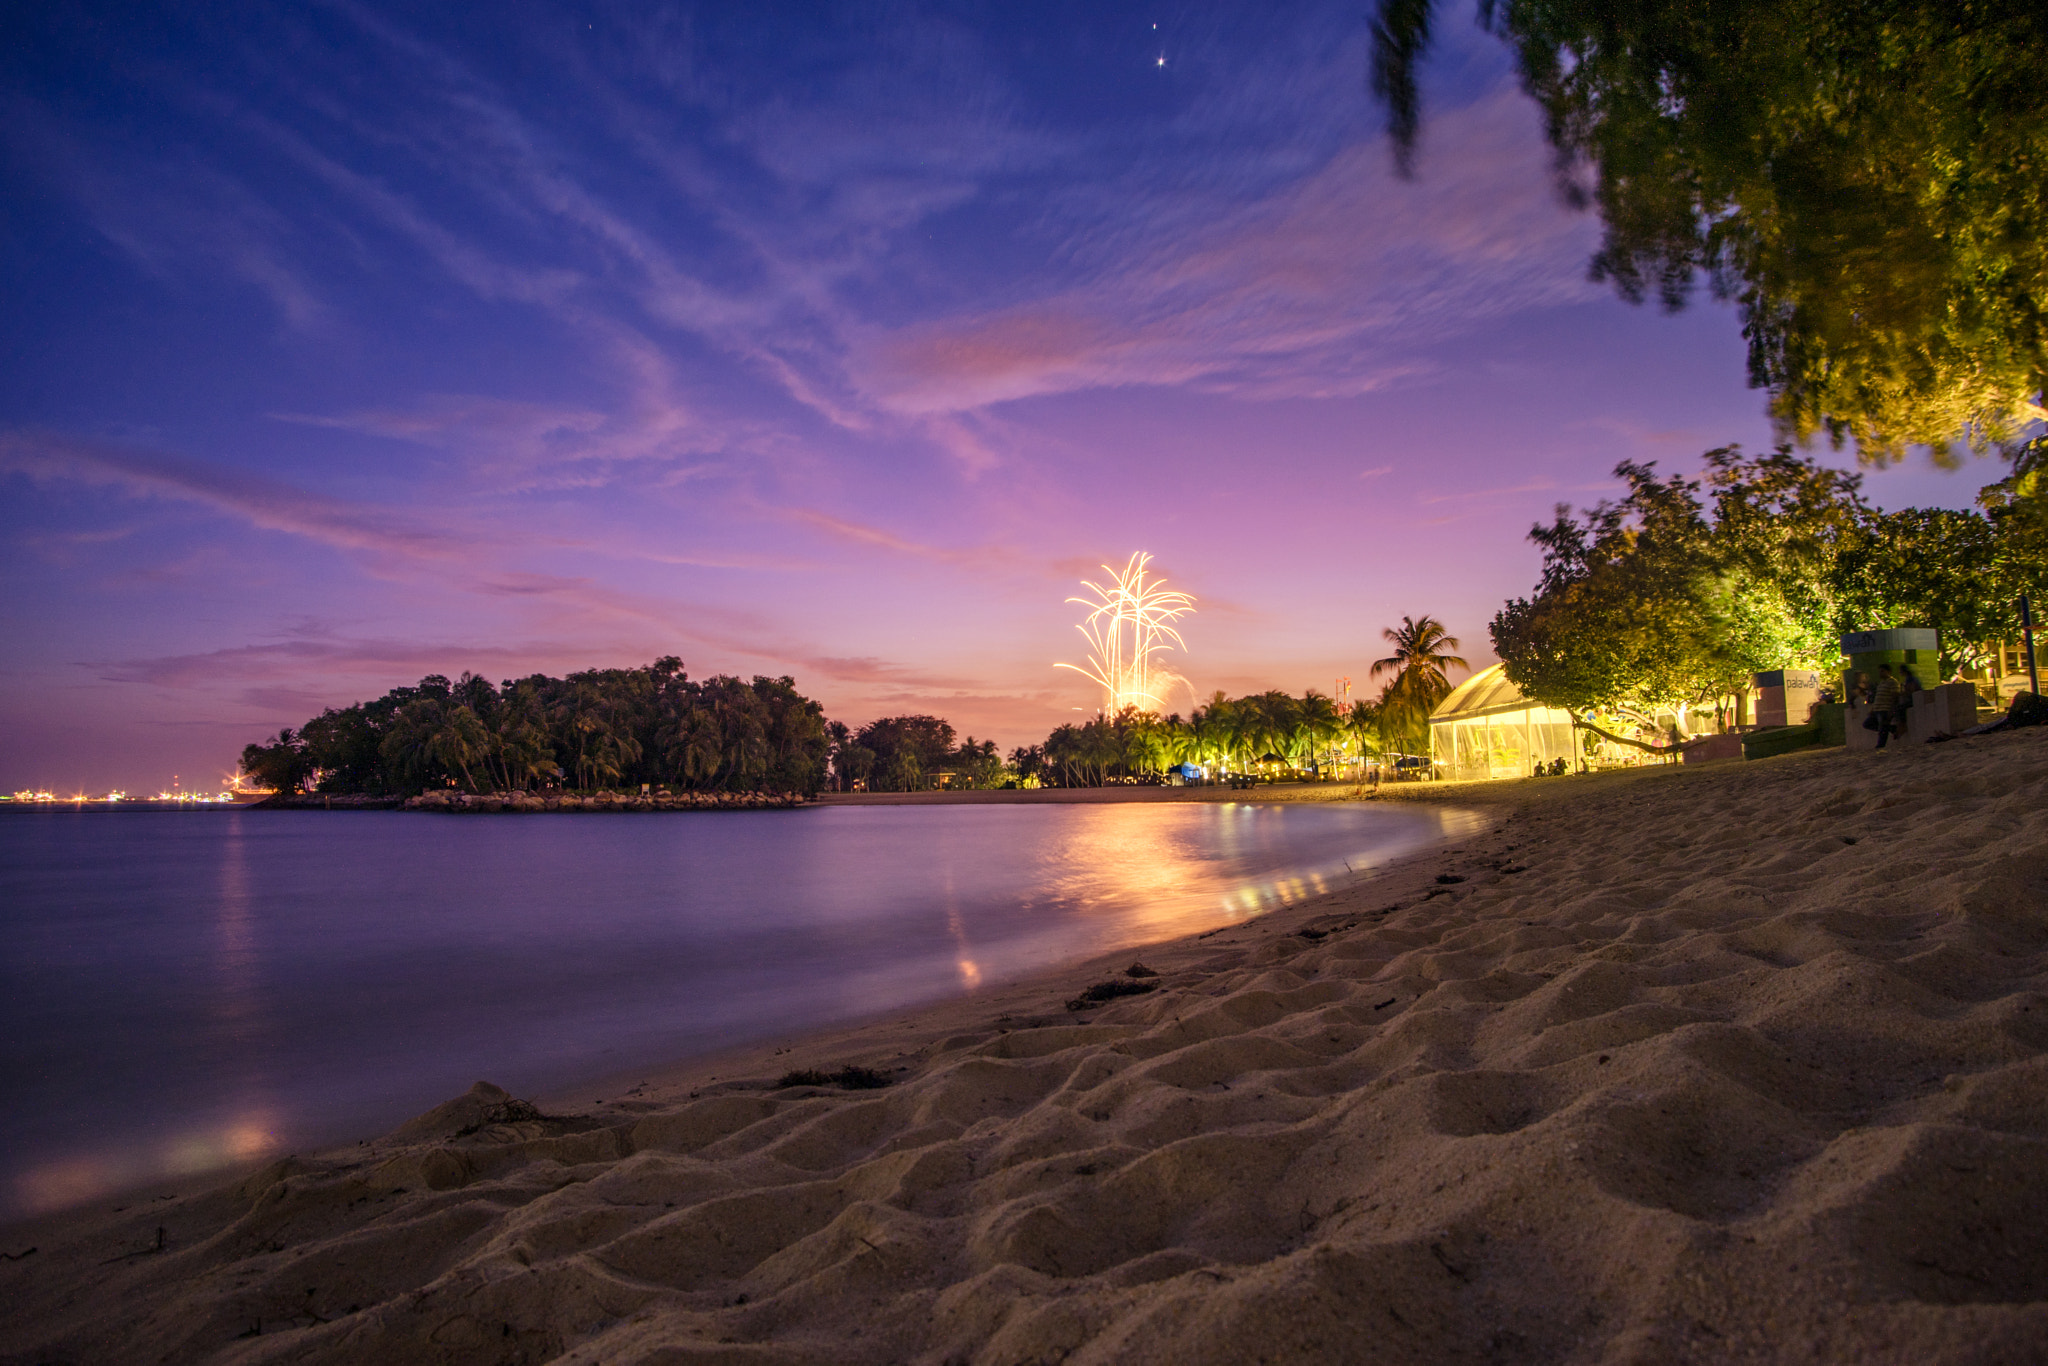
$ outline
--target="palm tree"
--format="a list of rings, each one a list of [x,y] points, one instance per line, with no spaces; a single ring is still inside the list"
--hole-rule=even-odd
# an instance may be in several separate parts
[[[393,712],[380,742],[380,754],[387,768],[405,783],[425,786],[434,776],[435,759],[432,743],[444,724],[444,709],[440,699],[425,697],[410,701]]]
[[[1253,758],[1261,759],[1272,753],[1291,765],[1300,745],[1297,702],[1293,697],[1278,689],[1272,689],[1247,699],[1254,717],[1250,736],[1253,746]]]
[[[1296,733],[1317,777],[1321,777],[1320,758],[1324,750],[1343,732],[1343,723],[1331,698],[1311,688],[1293,706]]]
[[[517,691],[507,694],[498,721],[494,748],[506,789],[521,789],[547,780],[556,770],[555,759],[537,702],[531,689],[522,685]]]
[[[1042,746],[1020,746],[1013,749],[1008,760],[1009,767],[1014,770],[1019,783],[1028,785],[1032,781],[1043,782],[1041,775],[1048,772],[1047,754]]]
[[[722,747],[719,769],[722,785],[743,789],[757,783],[766,775],[770,757],[770,748],[762,703],[758,695],[738,679],[721,678],[704,690]]]
[[[716,773],[722,756],[723,747],[716,720],[710,712],[685,700],[674,706],[657,734],[657,745],[679,784],[688,790],[708,785]]]
[[[1152,715],[1148,736],[1152,759],[1160,768],[1170,768],[1183,762],[1192,751],[1192,731],[1176,712],[1163,717]]]
[[[1148,749],[1149,723],[1157,719],[1152,714],[1141,712],[1135,704],[1127,704],[1113,716],[1105,718],[1106,736],[1111,756],[1110,762],[1120,769],[1123,778],[1135,777],[1135,770]]]
[[[1050,771],[1057,774],[1059,787],[1074,787],[1074,768],[1080,743],[1078,727],[1068,723],[1056,727],[1048,736],[1043,748],[1045,760]]]
[[[1358,747],[1361,761],[1378,754],[1384,745],[1381,729],[1381,708],[1379,702],[1361,699],[1353,703],[1345,719],[1346,729]]]
[[[493,736],[469,706],[459,704],[445,710],[428,743],[430,755],[445,768],[460,771],[465,789],[477,791],[470,765],[489,758]]]
[[[1194,733],[1197,755],[1202,762],[1216,761],[1226,768],[1233,749],[1233,704],[1221,689],[1214,692],[1207,703],[1193,713],[1191,724]]]
[[[1435,618],[1426,615],[1418,619],[1404,616],[1401,626],[1383,630],[1383,636],[1396,647],[1393,655],[1373,663],[1371,673],[1374,677],[1391,670],[1394,675],[1380,697],[1382,726],[1400,732],[1404,745],[1425,730],[1428,716],[1451,690],[1446,673],[1447,668],[1470,668],[1464,659],[1448,652],[1460,645]]]
[[[927,777],[921,757],[915,747],[906,745],[897,750],[888,777],[890,790],[906,792],[921,791],[926,787]]]

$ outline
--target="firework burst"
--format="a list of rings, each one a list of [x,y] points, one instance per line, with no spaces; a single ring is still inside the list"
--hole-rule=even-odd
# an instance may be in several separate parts
[[[1163,650],[1188,648],[1172,623],[1195,610],[1193,597],[1185,593],[1167,589],[1164,580],[1149,578],[1150,554],[1136,552],[1121,573],[1105,563],[1106,585],[1082,581],[1094,596],[1067,599],[1090,609],[1086,619],[1076,627],[1091,644],[1087,665],[1055,664],[1088,676],[1103,689],[1105,710],[1111,715],[1131,704],[1146,712],[1163,710],[1162,689],[1178,676],[1156,665],[1155,656]]]

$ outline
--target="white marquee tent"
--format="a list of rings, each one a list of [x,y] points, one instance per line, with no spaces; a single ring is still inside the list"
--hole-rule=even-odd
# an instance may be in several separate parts
[[[1569,712],[1531,702],[1506,677],[1499,663],[1476,673],[1455,688],[1433,712],[1429,721],[1432,756],[1442,776],[1449,779],[1496,779],[1528,776],[1537,762],[1547,764],[1561,757],[1573,765],[1579,758]]]

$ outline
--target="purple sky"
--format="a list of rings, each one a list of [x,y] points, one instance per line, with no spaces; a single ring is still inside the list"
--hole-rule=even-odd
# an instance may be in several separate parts
[[[18,6],[0,39],[0,557],[0,788],[202,784],[230,769],[242,743],[430,672],[500,676],[683,657],[692,673],[790,674],[840,720],[926,710],[1010,748],[1092,707],[1067,604],[1083,575],[1142,548],[1199,603],[1179,666],[1197,690],[1364,686],[1385,625],[1425,611],[1444,619],[1480,664],[1491,614],[1536,578],[1526,530],[1558,501],[1593,502],[1622,457],[1693,470],[1707,447],[1772,442],[1732,313],[1704,302],[1675,317],[1624,305],[1584,279],[1597,225],[1559,206],[1535,117],[1496,46],[1453,13],[1426,87],[1430,111],[1417,182],[1396,181],[1368,94],[1364,6],[777,6],[377,7],[344,3],[273,8]],[[1922,463],[1870,477],[1877,503],[1966,505],[1992,467],[1942,475]]]

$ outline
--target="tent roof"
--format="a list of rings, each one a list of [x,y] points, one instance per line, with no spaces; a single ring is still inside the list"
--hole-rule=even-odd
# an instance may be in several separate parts
[[[1475,673],[1451,691],[1430,715],[1431,723],[1475,718],[1499,713],[1534,708],[1550,710],[1546,705],[1528,700],[1505,675],[1503,665],[1495,664]]]

